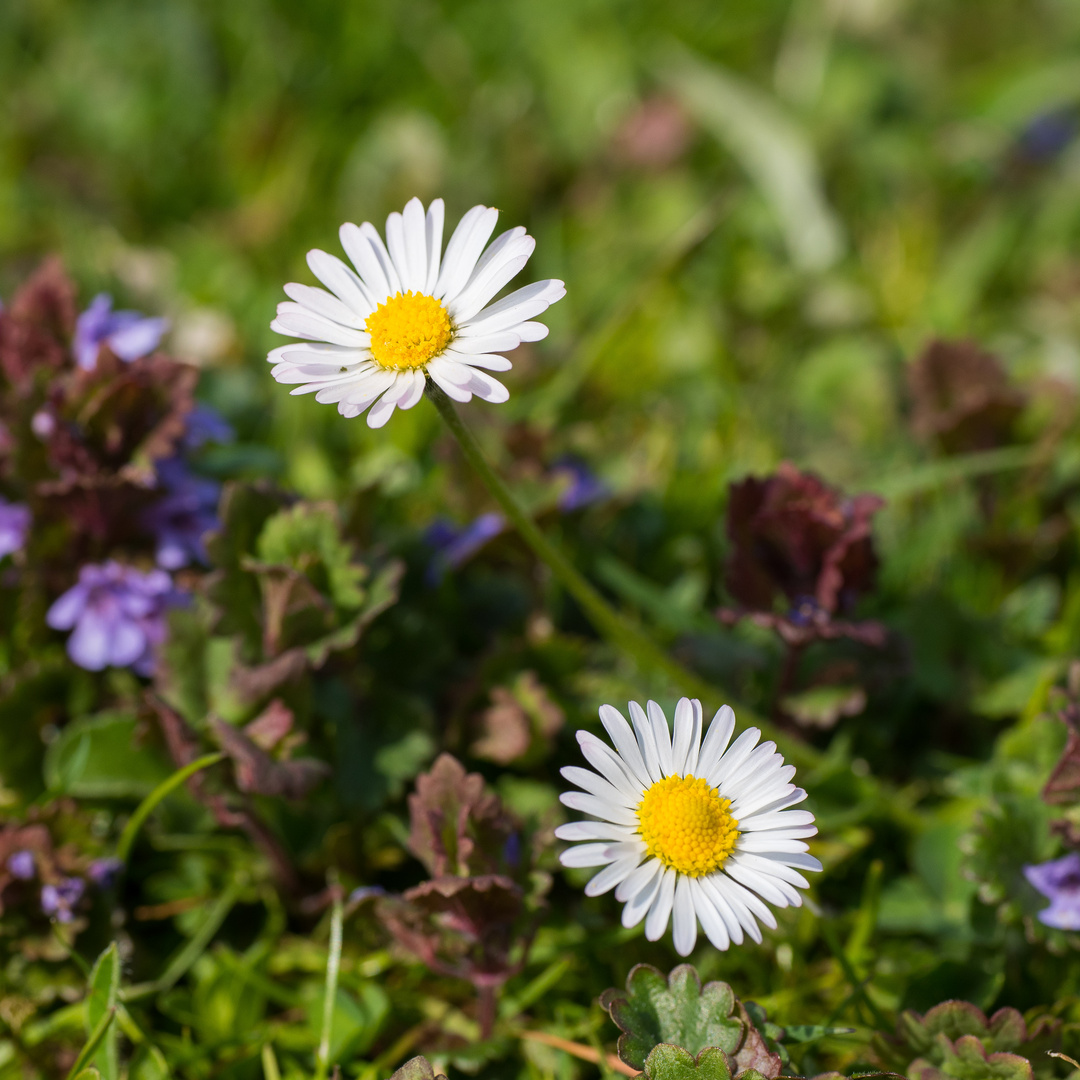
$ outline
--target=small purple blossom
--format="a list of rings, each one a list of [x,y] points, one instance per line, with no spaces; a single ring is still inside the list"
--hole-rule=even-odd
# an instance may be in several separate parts
[[[386,895],[386,890],[380,886],[361,886],[356,888],[349,894],[348,901],[350,904],[359,903],[366,900],[380,897]]]
[[[569,484],[559,497],[559,509],[564,512],[572,512],[605,498],[610,494],[608,487],[579,459],[572,457],[565,457],[556,463],[553,472],[558,477],[569,477]]]
[[[135,311],[112,311],[112,297],[104,292],[95,297],[88,308],[78,316],[73,344],[75,359],[81,369],[90,371],[96,367],[100,346],[105,343],[121,360],[130,362],[154,352],[169,325],[168,319],[147,317]]]
[[[1017,139],[1020,156],[1033,163],[1042,163],[1051,161],[1067,147],[1077,131],[1076,117],[1066,110],[1057,110],[1038,115],[1032,119],[1022,131]]]
[[[30,880],[35,876],[36,868],[33,853],[28,850],[21,850],[13,853],[7,860],[6,867],[9,873],[15,878],[21,880]]]
[[[172,458],[158,463],[158,477],[166,494],[143,515],[143,524],[157,539],[156,561],[160,567],[170,571],[182,568],[194,561],[206,564],[208,560],[202,537],[219,526],[217,510],[221,487],[217,482],[191,474],[182,459]]]
[[[0,558],[23,549],[31,523],[31,512],[25,504],[8,502],[0,495]]]
[[[85,892],[85,882],[78,877],[63,878],[57,885],[47,884],[41,889],[41,908],[44,914],[54,918],[61,923],[70,923],[74,918],[73,909]]]
[[[183,448],[189,451],[198,449],[210,442],[225,443],[232,441],[235,434],[233,429],[217,411],[209,406],[199,403],[188,413],[186,420],[187,426],[182,441]]]
[[[73,662],[88,670],[97,671],[109,666],[130,667],[140,675],[153,674],[155,649],[166,639],[166,610],[182,602],[183,594],[174,588],[170,575],[161,569],[144,572],[111,560],[103,564],[88,564],[81,568],[78,582],[54,602],[46,616],[47,625],[58,630],[74,629],[67,643],[67,651]]]
[[[100,889],[107,890],[115,885],[123,868],[123,863],[120,859],[113,857],[104,857],[93,861],[88,870],[88,877],[93,884]]]
[[[1068,930],[1080,930],[1080,854],[1072,853],[1059,859],[1035,865],[1028,865],[1023,868],[1024,874],[1030,884],[1051,901],[1050,906],[1037,914],[1038,919],[1047,926]]]
[[[488,542],[503,531],[506,525],[505,519],[496,512],[489,512],[482,515],[462,529],[444,520],[437,521],[428,529],[425,538],[428,544],[437,551],[428,571],[428,581],[433,584],[438,582],[448,570],[461,566]]]

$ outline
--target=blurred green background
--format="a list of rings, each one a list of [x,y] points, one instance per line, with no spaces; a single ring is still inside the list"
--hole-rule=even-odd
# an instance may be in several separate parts
[[[173,317],[172,350],[207,367],[202,393],[237,422],[244,438],[229,467],[276,473],[306,495],[334,495],[360,481],[398,499],[425,488],[414,457],[436,430],[432,409],[416,409],[377,435],[273,386],[261,358],[277,341],[267,328],[285,280],[313,280],[302,259],[311,246],[336,251],[340,221],[382,220],[410,196],[445,196],[451,220],[477,201],[499,206],[505,226],[524,222],[539,241],[529,275],[564,277],[569,296],[553,310],[549,341],[517,354],[509,407],[471,410],[480,424],[532,420],[593,461],[618,491],[644,489],[693,503],[704,521],[713,518],[727,479],[790,455],[839,482],[879,486],[919,458],[906,434],[903,367],[930,334],[973,335],[998,350],[1016,377],[1076,384],[1080,148],[1063,132],[1079,99],[1080,8],[1067,0],[964,2],[893,0],[677,0],[659,5],[590,0],[517,0],[276,3],[272,0],[7,0],[0,11],[0,294],[5,295],[45,251],[59,250],[85,290],[110,289],[125,303]],[[431,512],[431,499],[409,502],[420,519]]]

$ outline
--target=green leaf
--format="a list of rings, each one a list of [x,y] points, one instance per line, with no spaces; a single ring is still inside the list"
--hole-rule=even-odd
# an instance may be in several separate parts
[[[649,965],[641,964],[634,967],[627,978],[625,993],[610,988],[601,996],[600,1003],[623,1033],[618,1041],[618,1052],[621,1059],[633,1068],[642,1069],[651,1050],[661,1043],[673,1043],[695,1054],[708,1047],[715,1047],[734,1055],[743,1040],[744,1024],[735,1014],[736,1000],[733,991],[726,983],[710,982],[703,989],[697,971],[689,964],[678,965],[667,978],[657,969]]]
[[[644,1063],[644,1074],[647,1080],[732,1080],[735,1070],[728,1056],[718,1047],[706,1048],[696,1057],[682,1047],[665,1043],[655,1046]],[[739,1074],[741,1080],[765,1080],[754,1070],[750,1069]]]
[[[142,798],[171,772],[164,758],[151,747],[138,745],[136,739],[137,719],[132,715],[120,712],[108,712],[74,721],[66,726],[48,748],[44,762],[45,782],[51,791],[81,798]]]
[[[120,984],[121,966],[117,946],[114,941],[103,952],[96,961],[89,978],[86,1002],[86,1029],[88,1036],[101,1024],[105,1017],[115,1012]],[[104,1080],[116,1080],[119,1073],[117,1030],[116,1026],[109,1026],[94,1062]]]

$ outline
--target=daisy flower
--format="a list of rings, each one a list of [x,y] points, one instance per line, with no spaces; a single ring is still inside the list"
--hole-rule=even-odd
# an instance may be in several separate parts
[[[506,231],[488,245],[499,211],[480,205],[465,213],[442,253],[444,203],[436,198],[427,209],[414,197],[401,212],[388,215],[385,243],[372,223],[341,225],[339,240],[353,266],[319,249],[308,253],[310,271],[330,291],[292,282],[284,287],[291,301],[281,303],[271,328],[281,334],[306,340],[275,348],[269,355],[275,380],[296,385],[293,394],[314,392],[319,403],[337,403],[340,414],[352,418],[369,409],[367,421],[372,429],[383,426],[396,408],[408,409],[420,401],[428,376],[452,399],[465,403],[475,395],[490,402],[504,402],[509,396],[505,386],[486,372],[511,369],[503,353],[547,335],[547,327],[533,319],[566,294],[562,280],[546,280],[523,287],[492,304],[493,297],[524,268],[536,244],[522,226]]]
[[[625,903],[621,921],[627,929],[644,920],[648,940],[661,938],[672,920],[674,945],[683,957],[694,949],[699,923],[714,947],[723,950],[747,936],[761,943],[760,922],[773,929],[778,924],[766,902],[778,908],[801,905],[799,889],[809,887],[800,871],[821,871],[821,864],[808,853],[804,840],[817,832],[811,812],[789,808],[806,798],[806,792],[790,783],[796,768],[785,764],[772,741],[757,746],[761,731],[750,727],[729,745],[736,721],[730,706],[718,710],[703,741],[701,702],[682,698],[675,709],[673,739],[663,710],[651,700],[644,711],[636,701],[628,704],[634,727],[611,705],[602,705],[599,716],[616,749],[587,731],[576,733],[584,756],[596,771],[575,767],[562,768],[562,775],[582,790],[562,794],[561,802],[598,820],[560,825],[555,834],[565,841],[582,841],[564,851],[560,860],[567,867],[604,867],[586,886],[586,895],[598,896],[614,888],[616,899]]]

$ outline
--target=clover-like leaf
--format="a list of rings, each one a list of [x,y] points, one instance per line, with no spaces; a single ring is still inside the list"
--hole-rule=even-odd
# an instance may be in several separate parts
[[[974,1035],[964,1035],[951,1043],[944,1034],[938,1034],[937,1041],[941,1060],[938,1065],[921,1058],[911,1063],[908,1071],[912,1080],[1033,1080],[1033,1070],[1029,1060],[1016,1054],[1004,1052],[988,1053],[980,1039]]]
[[[404,1064],[392,1075],[391,1080],[447,1080],[443,1074],[436,1074],[430,1062],[423,1056],[417,1056]]]
[[[618,1041],[618,1053],[622,1061],[636,1069],[643,1069],[652,1049],[662,1043],[672,1043],[693,1055],[711,1046],[734,1055],[743,1041],[745,1024],[736,1014],[736,998],[731,988],[723,982],[710,982],[703,987],[695,969],[687,964],[677,966],[668,977],[650,965],[640,964],[631,969],[624,992],[609,988],[600,998],[600,1003],[623,1033]]]

